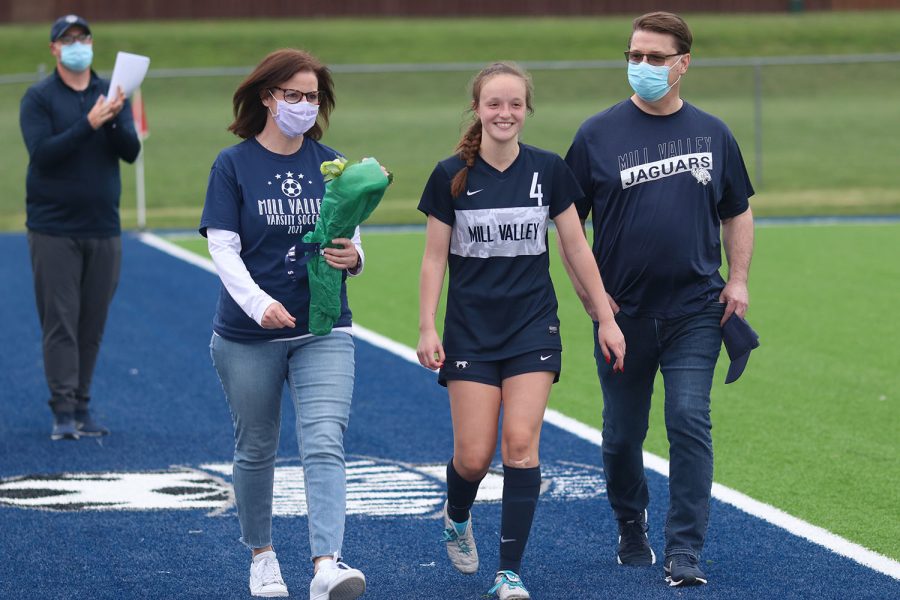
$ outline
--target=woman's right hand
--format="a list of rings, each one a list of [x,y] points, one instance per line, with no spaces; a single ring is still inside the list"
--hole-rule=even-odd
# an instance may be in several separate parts
[[[442,367],[445,360],[445,353],[440,339],[437,334],[436,330],[432,329],[421,333],[416,351],[418,359],[421,365],[432,370],[436,370]]]
[[[271,329],[292,328],[296,325],[296,320],[285,308],[280,302],[275,301],[268,306],[261,321],[261,326],[266,329]]]

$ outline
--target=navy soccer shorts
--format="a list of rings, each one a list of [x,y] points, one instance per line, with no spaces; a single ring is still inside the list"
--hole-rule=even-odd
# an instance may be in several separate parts
[[[561,369],[561,351],[553,350],[533,351],[520,355],[504,359],[492,361],[446,360],[438,375],[438,382],[445,387],[448,380],[466,380],[501,387],[503,380],[516,375],[533,372],[551,372],[555,373],[554,384],[559,380]]]

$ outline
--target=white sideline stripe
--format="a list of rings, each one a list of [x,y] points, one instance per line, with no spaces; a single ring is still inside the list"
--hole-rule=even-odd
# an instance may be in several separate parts
[[[742,493],[717,483],[713,483],[712,490],[713,497],[738,509],[867,567],[900,581],[900,562],[894,560],[841,537],[825,529],[793,516],[775,507],[754,499]],[[215,274],[215,269],[211,260],[201,257],[151,233],[141,233],[138,237],[144,243],[191,264]],[[599,447],[603,441],[601,431],[552,409],[547,408],[544,420]],[[354,323],[353,330],[356,337],[417,365],[419,364],[415,350],[364,327]],[[669,473],[669,461],[645,451],[643,455],[645,467],[667,477]]]
[[[418,357],[414,349],[395,341],[358,324],[354,322],[353,327],[354,335],[359,338],[375,346],[387,351],[416,365],[419,365]]]
[[[144,232],[138,234],[138,238],[144,243],[161,251],[207,271],[214,274],[218,274],[211,259],[202,257],[156,235],[151,233]]]

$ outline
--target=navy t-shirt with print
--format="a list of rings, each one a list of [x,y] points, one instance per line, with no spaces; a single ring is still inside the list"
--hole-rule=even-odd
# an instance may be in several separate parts
[[[556,295],[550,278],[547,232],[549,222],[583,195],[575,178],[559,156],[521,143],[518,156],[505,171],[500,172],[478,157],[468,174],[467,189],[455,198],[450,193],[451,179],[465,165],[457,155],[438,163],[425,187],[418,209],[452,227],[448,261],[449,281],[443,343],[448,360],[499,360],[542,349],[561,349]]]
[[[337,151],[306,137],[299,151],[291,155],[282,155],[270,152],[252,137],[221,152],[212,166],[200,227],[201,234],[205,235],[207,227],[239,233],[241,241],[241,257],[255,283],[273,298],[281,303],[296,320],[295,328],[263,329],[241,309],[223,286],[221,290],[213,326],[214,331],[223,337],[238,341],[263,341],[309,334],[308,325],[310,295],[306,268],[296,269],[296,282],[288,276],[284,261],[289,248],[301,241],[302,236],[315,228],[325,188],[320,166],[322,162],[332,160],[339,155]],[[344,283],[341,290],[342,313],[334,327],[346,327],[352,323]]]
[[[577,203],[581,219],[592,213],[594,233],[593,249],[605,286],[625,314],[639,317],[674,318],[697,312],[717,298],[725,284],[718,271],[721,265],[720,220],[737,216],[749,208],[748,198],[754,193],[736,140],[723,122],[686,102],[678,112],[663,117],[645,113],[628,99],[588,119],[578,131],[566,157],[586,196]]]

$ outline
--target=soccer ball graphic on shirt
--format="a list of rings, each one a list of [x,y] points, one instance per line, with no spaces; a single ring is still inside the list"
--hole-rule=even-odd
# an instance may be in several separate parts
[[[299,182],[291,178],[287,178],[282,182],[281,187],[283,193],[288,197],[296,197],[300,195],[302,191],[302,188]]]

